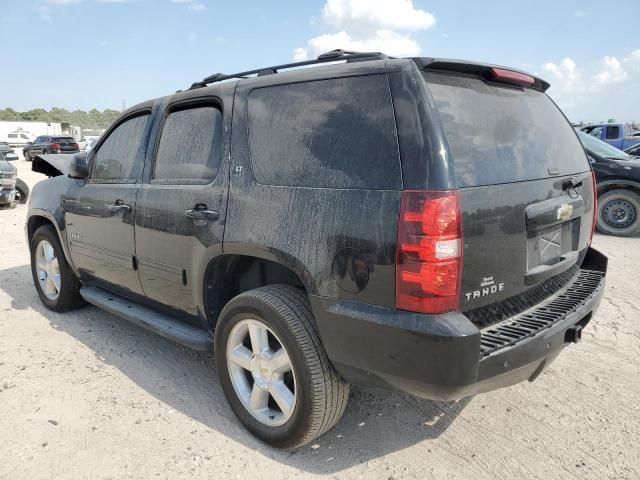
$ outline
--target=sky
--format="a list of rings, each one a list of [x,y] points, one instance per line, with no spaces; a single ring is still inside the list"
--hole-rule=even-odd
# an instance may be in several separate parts
[[[640,0],[618,0],[614,2],[583,0],[539,0],[532,2],[493,0],[457,2],[450,0],[285,0],[279,1],[165,0],[0,0],[0,43],[4,67],[0,82],[0,108],[11,107],[19,111],[35,108],[117,109],[180,90],[214,72],[229,73],[310,58],[334,48],[381,51],[390,55],[458,58],[499,64],[535,73],[553,85],[548,92],[572,121],[598,121],[613,118],[619,121],[640,121]]]

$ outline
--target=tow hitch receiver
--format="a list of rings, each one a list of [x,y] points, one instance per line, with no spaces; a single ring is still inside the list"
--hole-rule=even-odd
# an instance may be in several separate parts
[[[566,330],[565,337],[565,343],[577,343],[581,340],[582,336],[582,325],[576,325]]]

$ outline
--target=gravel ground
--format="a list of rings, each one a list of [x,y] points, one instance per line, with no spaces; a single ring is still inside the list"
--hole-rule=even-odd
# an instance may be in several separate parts
[[[594,242],[610,259],[606,295],[598,313],[584,333],[582,343],[568,347],[537,381],[450,403],[431,402],[380,390],[353,388],[349,406],[342,421],[313,445],[290,454],[274,450],[255,440],[241,428],[226,403],[216,375],[212,355],[196,353],[130,325],[92,306],[62,315],[47,311],[40,303],[32,284],[23,228],[27,207],[0,211],[0,225],[3,240],[0,249],[0,479],[65,478],[119,479],[126,478],[248,478],[281,479],[314,477],[366,479],[442,478],[640,479],[640,240],[597,235]],[[30,163],[16,161],[21,177],[31,185],[42,177],[30,171]]]

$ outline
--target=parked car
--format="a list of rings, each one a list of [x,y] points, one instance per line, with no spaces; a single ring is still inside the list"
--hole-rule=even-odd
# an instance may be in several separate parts
[[[137,105],[122,113],[87,158],[37,157],[32,169],[58,176],[35,185],[26,221],[34,284],[42,303],[60,313],[88,302],[194,349],[214,351],[220,382],[233,411],[247,429],[263,441],[280,448],[298,448],[330,429],[344,413],[351,383],[396,389],[417,396],[440,400],[457,399],[536,378],[567,344],[578,342],[602,299],[607,259],[590,246],[594,223],[595,185],[590,164],[570,124],[545,93],[549,85],[539,78],[506,68],[455,60],[389,58],[381,54],[333,51],[314,60],[227,75],[214,74],[185,91]],[[297,68],[330,62],[317,68]]]
[[[17,131],[11,132],[7,134],[7,142],[10,146],[15,147],[22,147],[33,141],[34,136],[27,132],[19,130]]]
[[[624,152],[631,156],[638,157],[640,157],[640,143],[636,145],[632,146],[625,149]]]
[[[17,202],[16,197],[16,185],[17,169],[7,161],[5,159],[4,155],[0,150],[0,207],[14,206]]]
[[[35,139],[33,143],[29,143],[23,150],[24,160],[31,161],[36,154],[71,154],[79,152],[79,146],[73,137],[67,136],[40,136]]]
[[[593,124],[584,127],[580,130],[611,145],[621,150],[623,150],[631,146],[640,144],[640,137],[634,136],[634,132],[629,124],[615,123],[604,123],[600,124]]]
[[[6,161],[13,161],[18,160],[18,155],[14,152],[16,151],[7,144],[9,143],[4,142],[0,142],[0,153],[2,153]]]
[[[578,132],[578,136],[582,142],[591,162],[596,177],[598,194],[597,217],[597,228],[600,232],[612,235],[625,236],[634,236],[640,233],[640,160],[618,149],[583,132]]]

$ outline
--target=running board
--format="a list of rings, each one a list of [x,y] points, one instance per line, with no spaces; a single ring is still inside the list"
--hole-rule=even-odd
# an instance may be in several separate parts
[[[206,330],[181,322],[169,316],[159,313],[106,291],[96,287],[81,287],[80,294],[87,302],[107,311],[132,323],[192,349],[202,351],[213,351],[213,342],[211,336]]]

